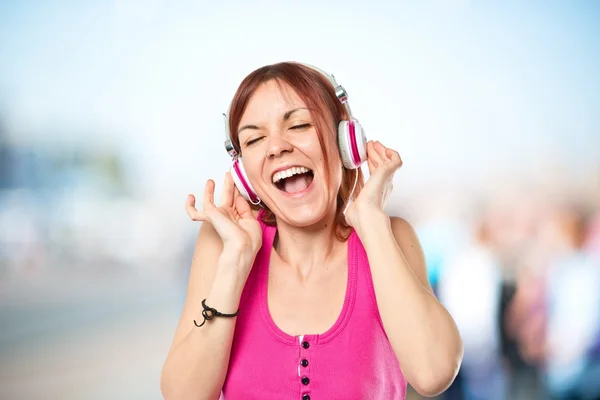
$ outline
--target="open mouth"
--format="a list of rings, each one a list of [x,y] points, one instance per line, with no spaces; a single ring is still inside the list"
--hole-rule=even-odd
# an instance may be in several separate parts
[[[285,170],[279,171],[273,174],[272,180],[274,185],[280,190],[290,194],[302,192],[308,188],[312,182],[314,177],[313,171],[305,167],[292,167]]]

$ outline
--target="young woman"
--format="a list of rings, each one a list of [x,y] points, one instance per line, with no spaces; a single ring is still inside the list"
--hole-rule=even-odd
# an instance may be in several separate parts
[[[185,208],[193,221],[202,221],[192,264],[186,303],[162,373],[161,388],[165,399],[218,399],[222,392],[224,399],[303,399],[405,399],[407,382],[422,395],[433,396],[443,392],[455,378],[462,356],[462,343],[454,321],[432,293],[427,277],[423,252],[412,228],[404,219],[385,215],[384,206],[392,187],[392,177],[402,163],[399,154],[377,142],[365,141],[358,121],[352,118],[344,89],[322,71],[300,63],[280,63],[259,68],[244,79],[236,93],[226,118],[227,150],[234,159],[232,170],[226,174],[220,205],[214,203],[214,181],[206,182],[202,211],[196,210],[194,196],[188,196]],[[359,166],[365,160],[371,175],[365,185]]]

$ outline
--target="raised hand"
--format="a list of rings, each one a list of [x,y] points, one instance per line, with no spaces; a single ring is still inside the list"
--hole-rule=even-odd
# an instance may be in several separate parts
[[[195,206],[196,199],[192,194],[188,195],[185,207],[190,218],[195,221],[209,222],[219,235],[223,243],[223,254],[232,253],[241,255],[243,260],[251,266],[262,243],[262,231],[259,223],[253,215],[249,204],[240,194],[233,182],[231,175],[227,171],[225,178],[220,206],[215,206],[214,199],[215,182],[209,178],[205,186],[202,210],[197,210]]]
[[[387,199],[393,188],[392,180],[395,173],[402,165],[402,161],[398,152],[384,146],[379,142],[368,141],[367,146],[367,160],[370,176],[357,198],[348,208],[345,215],[347,223],[355,228],[361,218],[368,222],[370,212],[382,212],[385,206]]]

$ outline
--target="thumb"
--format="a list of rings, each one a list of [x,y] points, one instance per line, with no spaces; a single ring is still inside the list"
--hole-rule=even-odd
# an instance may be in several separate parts
[[[244,219],[254,219],[251,208],[249,204],[241,195],[237,195],[235,199],[235,207],[237,212],[243,220]]]

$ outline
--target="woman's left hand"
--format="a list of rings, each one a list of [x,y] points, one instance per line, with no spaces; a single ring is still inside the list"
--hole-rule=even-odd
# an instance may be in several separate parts
[[[367,162],[370,176],[365,185],[356,199],[346,210],[345,217],[348,224],[356,229],[361,220],[368,221],[369,217],[382,212],[385,206],[388,197],[392,191],[393,187],[392,179],[395,173],[402,165],[402,160],[398,152],[384,146],[378,141],[369,141],[367,144]]]

